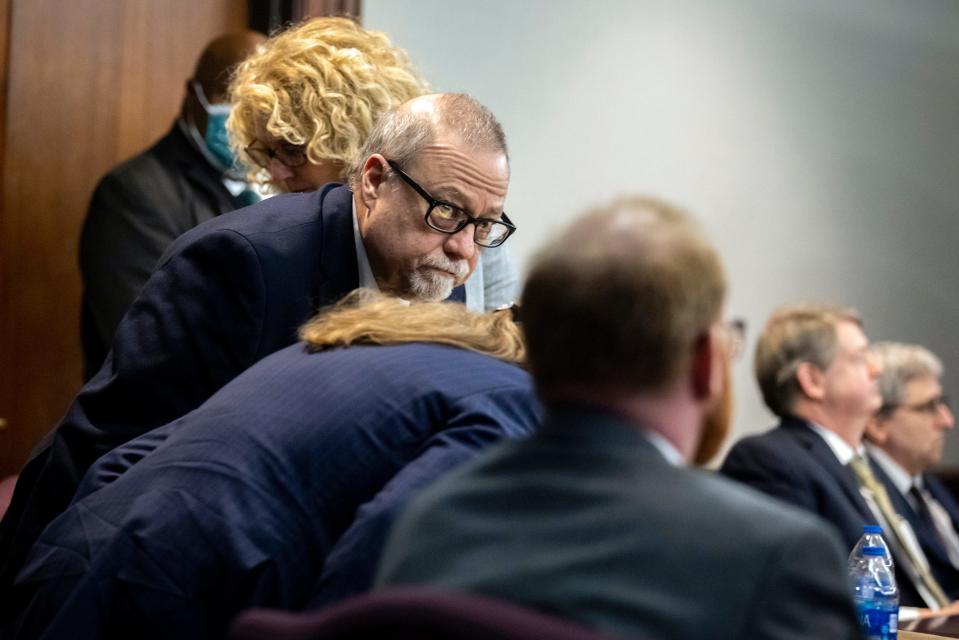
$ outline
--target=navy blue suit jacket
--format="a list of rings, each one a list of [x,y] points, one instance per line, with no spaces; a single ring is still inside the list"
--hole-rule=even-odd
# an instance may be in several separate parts
[[[862,535],[864,524],[876,524],[875,517],[862,497],[854,474],[840,463],[824,440],[803,420],[786,416],[777,427],[766,433],[741,439],[730,451],[721,468],[721,473],[786,502],[818,514],[838,530],[847,549],[851,549]],[[925,606],[907,574],[899,570],[897,565],[897,579],[900,590],[900,604],[910,606]]]
[[[9,508],[0,527],[0,604],[28,549],[46,525],[69,504],[84,473],[96,459],[117,446],[191,411],[233,378],[264,357],[296,341],[297,328],[321,307],[331,304],[359,285],[353,230],[351,190],[339,185],[328,185],[314,193],[281,195],[203,223],[178,238],[160,260],[157,269],[117,328],[111,353],[98,373],[84,387],[57,428],[40,445],[22,471]],[[462,286],[451,297],[463,300]]]
[[[204,638],[221,636],[232,615],[249,606],[301,608],[320,586],[342,597],[369,586],[383,541],[397,510],[420,488],[497,440],[529,436],[541,417],[529,376],[517,367],[471,351],[436,345],[363,346],[311,354],[297,343],[261,361],[210,398],[205,404],[167,427],[166,441],[111,482],[76,502],[48,526],[32,549],[12,591],[14,611],[23,612],[7,632],[33,638],[52,619],[49,638],[151,637]]]
[[[897,512],[909,522],[929,562],[931,571],[950,598],[959,600],[959,573],[952,563],[936,532],[921,519],[913,507],[888,476],[879,466],[874,464],[877,478],[883,483]],[[927,490],[949,513],[955,530],[959,514],[959,508],[947,489],[932,474],[923,474],[923,481]]]

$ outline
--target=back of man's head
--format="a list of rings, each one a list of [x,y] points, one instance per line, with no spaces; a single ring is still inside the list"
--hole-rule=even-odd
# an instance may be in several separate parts
[[[267,40],[264,35],[254,31],[240,31],[219,36],[207,45],[198,60],[193,75],[193,80],[200,84],[208,101],[212,103],[224,102],[227,98],[227,90],[234,67],[250,55],[261,44]]]
[[[773,312],[757,341],[754,364],[755,374],[765,403],[772,412],[780,417],[791,414],[796,400],[803,393],[797,377],[800,365],[807,362],[821,370],[827,369],[835,357],[837,342],[837,326],[843,321],[862,326],[861,318],[855,309],[825,305],[791,305],[781,307]]]
[[[424,95],[413,99],[387,112],[378,120],[350,169],[349,180],[352,186],[358,184],[365,163],[371,154],[378,153],[407,169],[414,163],[420,151],[440,137],[452,137],[470,149],[498,152],[508,157],[506,138],[502,126],[490,110],[469,95],[454,93]]]
[[[721,261],[696,224],[685,213],[661,201],[645,198],[625,198],[593,211],[573,223],[535,259],[522,295],[522,315],[530,365],[539,391],[546,401],[562,400],[570,390],[600,390],[632,394],[663,389],[688,371],[695,345],[720,317],[727,287]]]

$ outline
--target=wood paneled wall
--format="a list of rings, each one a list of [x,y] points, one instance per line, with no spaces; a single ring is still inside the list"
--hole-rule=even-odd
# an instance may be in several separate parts
[[[80,279],[76,256],[79,232],[96,180],[114,165],[148,146],[171,126],[183,96],[184,85],[203,46],[218,34],[247,25],[247,1],[237,0],[0,0],[0,73],[5,99],[0,110],[0,164],[3,168],[0,220],[0,422],[0,476],[17,471],[36,442],[57,422],[82,381],[79,329]]]

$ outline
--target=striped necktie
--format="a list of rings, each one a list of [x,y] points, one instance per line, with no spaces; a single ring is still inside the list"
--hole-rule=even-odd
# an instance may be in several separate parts
[[[850,461],[848,465],[859,481],[860,485],[871,492],[877,505],[896,539],[913,573],[940,607],[944,607],[950,603],[950,599],[928,569],[928,564],[916,556],[915,552],[910,542],[905,539],[899,528],[900,516],[896,512],[883,485],[877,480],[865,458],[860,455],[855,455]]]

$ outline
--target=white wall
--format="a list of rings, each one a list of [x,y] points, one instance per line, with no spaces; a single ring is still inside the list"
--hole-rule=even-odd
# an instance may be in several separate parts
[[[586,207],[625,193],[656,193],[686,207],[703,219],[727,262],[733,287],[729,313],[747,317],[754,337],[773,306],[787,301],[818,300],[853,304],[863,312],[871,338],[921,342],[945,358],[950,380],[959,380],[959,297],[954,278],[959,262],[955,246],[959,223],[959,6],[951,0],[623,0],[619,1],[503,0],[364,0],[364,25],[389,32],[438,90],[466,90],[491,107],[505,125],[514,169],[507,211],[521,229],[509,244],[521,264],[554,229]],[[737,364],[737,434],[763,430],[773,422],[758,396],[747,359]],[[948,459],[959,463],[959,448],[953,436]]]

